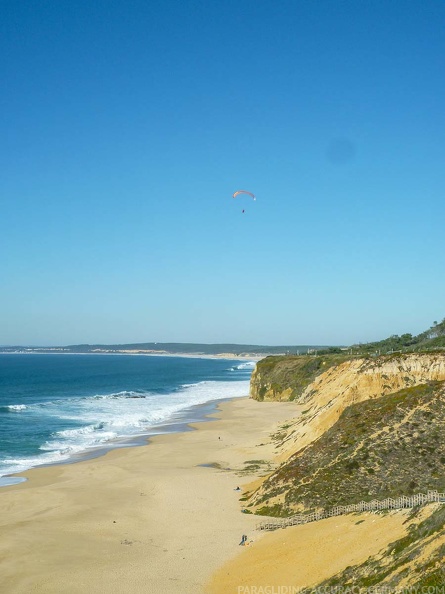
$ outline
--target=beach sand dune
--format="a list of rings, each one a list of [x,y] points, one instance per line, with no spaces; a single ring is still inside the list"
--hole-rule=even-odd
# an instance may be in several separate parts
[[[304,525],[281,529],[273,532],[244,550],[235,558],[223,565],[214,575],[207,588],[208,594],[237,594],[265,590],[267,586],[270,592],[298,592],[300,588],[308,588],[316,586],[326,579],[339,573],[347,567],[365,562],[369,556],[376,554],[392,542],[404,536],[407,532],[406,521],[409,510],[399,510],[386,515],[368,513],[339,516]]]

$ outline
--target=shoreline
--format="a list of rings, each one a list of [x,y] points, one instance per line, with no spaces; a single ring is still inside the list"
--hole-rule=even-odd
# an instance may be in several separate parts
[[[33,592],[48,594],[64,591],[74,594],[87,592],[94,594],[105,591],[118,594],[129,591],[135,594],[149,591],[188,594],[204,592],[212,574],[225,562],[237,555],[242,534],[252,535],[259,517],[241,513],[240,492],[235,487],[249,483],[259,475],[246,473],[246,462],[254,460],[271,460],[275,454],[270,434],[278,424],[299,413],[295,403],[260,403],[247,397],[215,402],[216,411],[209,413],[209,419],[189,424],[193,431],[155,435],[145,445],[110,450],[99,458],[35,468],[19,474],[29,479],[23,483],[3,487],[0,491],[0,513],[2,525],[0,556],[3,560],[0,582],[3,591],[19,594]]]
[[[89,431],[91,421],[81,419],[74,428],[81,437],[74,435],[72,439],[62,440],[52,448],[46,448],[43,439],[40,450],[28,450],[11,447],[3,456],[0,471],[0,488],[21,482],[19,475],[30,469],[62,464],[69,464],[104,455],[108,451],[118,448],[139,446],[146,443],[148,438],[154,435],[187,430],[190,423],[203,421],[214,410],[217,402],[222,401],[248,393],[250,374],[256,363],[250,360],[242,363],[237,359],[221,359],[219,364],[212,363],[211,366],[228,372],[211,380],[210,388],[201,389],[200,385],[208,381],[203,378],[182,385],[172,390],[179,392],[179,397],[170,405],[166,402],[156,407],[153,394],[149,391],[137,390],[134,395],[130,389],[129,398],[147,398],[147,415],[142,408],[140,423],[118,424],[107,433],[103,431],[91,431],[91,439],[83,438],[82,433],[84,429]],[[60,357],[50,361],[46,356],[38,357],[38,355],[71,355],[71,359],[79,361],[76,365],[83,365],[82,361],[90,355],[99,355],[103,353],[36,353],[2,353],[6,368],[10,365],[23,367],[27,360],[23,355],[36,356],[42,365],[58,368],[59,364],[65,365]],[[2,399],[2,411],[18,413],[33,406],[35,400],[8,398],[7,391]],[[125,388],[119,387],[115,389],[91,391],[81,394],[82,398],[102,396],[106,399],[125,393]],[[138,368],[158,366],[155,361],[130,359],[133,355],[126,353],[114,354],[121,356],[129,355],[120,363]],[[161,363],[162,356],[158,356],[159,366],[177,365],[189,370],[194,358],[178,357],[174,363],[173,358],[167,358]],[[99,359],[89,358],[89,366],[110,364],[112,353],[105,354],[107,359],[98,357],[103,361],[98,363]],[[64,427],[60,428],[57,414],[49,427],[54,432],[63,431]],[[199,365],[206,369],[210,362],[203,360]],[[150,414],[152,407],[156,409],[154,415]],[[123,407],[123,417],[127,407]],[[211,388],[214,382],[216,389]]]
[[[0,492],[5,487],[28,481],[23,475],[34,469],[47,468],[54,466],[76,464],[88,460],[99,458],[114,450],[150,445],[151,439],[159,435],[167,435],[195,430],[193,425],[203,422],[210,422],[216,419],[211,416],[218,412],[218,404],[245,397],[245,396],[206,401],[208,402],[192,405],[173,414],[170,419],[149,427],[146,432],[135,435],[117,437],[110,442],[75,453],[68,458],[59,461],[47,462],[33,466],[28,469],[0,476]]]

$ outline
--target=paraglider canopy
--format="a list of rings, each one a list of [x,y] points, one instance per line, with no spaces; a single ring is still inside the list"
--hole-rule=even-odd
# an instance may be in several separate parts
[[[256,199],[256,198],[254,194],[248,191],[244,190],[238,190],[233,194],[233,198],[236,198],[237,195],[242,194],[247,194],[251,196],[255,201]]]
[[[254,201],[256,198],[254,194],[248,191],[244,190],[238,190],[233,194],[233,198],[235,198],[239,195],[242,194],[246,194],[252,197]],[[245,211],[243,208],[242,213],[246,212]]]

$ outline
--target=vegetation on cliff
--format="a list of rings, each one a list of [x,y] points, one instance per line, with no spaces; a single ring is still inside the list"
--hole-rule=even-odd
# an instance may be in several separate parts
[[[425,331],[415,336],[409,333],[399,335],[393,335],[385,339],[379,341],[352,345],[346,350],[351,354],[362,356],[368,354],[386,354],[396,352],[425,352],[437,349],[445,349],[445,318],[440,323],[434,321],[432,326]],[[331,347],[331,348],[319,350],[319,354],[341,353],[345,350],[338,347]]]
[[[253,398],[260,401],[267,400],[298,400],[308,385],[312,383],[315,378],[332,367],[350,359],[350,355],[340,354],[330,354],[332,355],[316,356],[305,355],[299,356],[270,356],[258,362],[251,380],[251,394]]]
[[[420,589],[435,586],[442,586],[445,582],[445,571],[443,567],[443,559],[445,555],[445,506],[442,505],[427,517],[419,521],[415,516],[410,518],[411,522],[407,536],[392,543],[378,555],[370,558],[363,564],[347,567],[344,571],[317,586],[326,588],[334,588],[340,586],[344,589],[351,588],[367,588],[384,585],[390,591],[405,588],[415,588]],[[427,548],[428,554],[424,555]]]
[[[445,491],[445,320],[415,337],[409,334],[394,336],[379,342],[342,349],[332,349],[316,355],[269,357],[258,363],[251,379],[251,397],[260,400],[295,400],[296,416],[280,428],[273,438],[281,463],[260,485],[254,483],[243,499],[245,507],[254,513],[270,516],[286,516],[361,502],[425,493],[429,490]],[[441,563],[445,552],[445,506],[434,504],[411,512],[408,534],[362,564],[351,566],[318,586],[367,587],[384,585],[394,589],[407,586],[424,587],[443,585],[445,578]]]
[[[260,491],[252,497],[251,503],[268,515],[289,515],[296,511],[350,504],[364,500],[381,499],[422,492],[432,489],[445,490],[445,382],[441,381],[403,389],[396,393],[351,405],[345,409],[336,423],[317,440],[292,456],[277,469],[263,484]]]

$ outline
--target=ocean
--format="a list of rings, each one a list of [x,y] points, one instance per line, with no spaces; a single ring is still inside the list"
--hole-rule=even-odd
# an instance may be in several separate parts
[[[97,455],[110,448],[128,446],[143,443],[146,437],[152,434],[183,430],[187,422],[198,421],[214,409],[214,403],[219,400],[248,395],[250,377],[256,362],[247,361],[166,356],[114,355],[90,354],[86,355],[62,354],[0,354],[0,486],[22,480],[9,476],[37,466],[72,461],[88,456]]]

